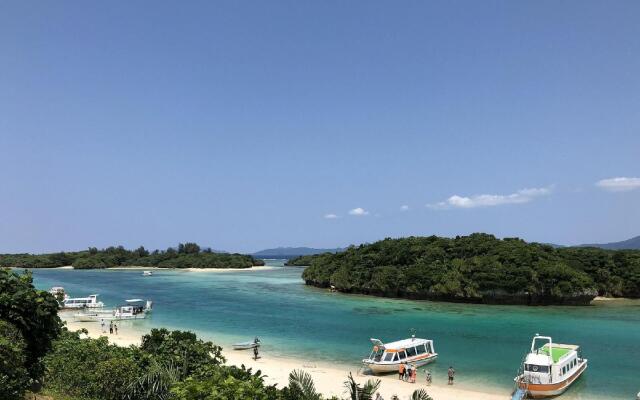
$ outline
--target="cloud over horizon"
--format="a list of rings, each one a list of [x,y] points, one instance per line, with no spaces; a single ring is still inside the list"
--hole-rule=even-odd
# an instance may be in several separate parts
[[[352,208],[349,212],[349,215],[358,216],[364,216],[369,215],[369,212],[362,208],[358,207],[353,209]]]
[[[510,204],[520,204],[527,203],[539,197],[551,194],[551,186],[544,188],[526,188],[510,194],[505,195],[493,194],[483,194],[466,197],[466,196],[453,195],[444,201],[433,204],[427,204],[427,207],[433,209],[441,209],[462,208],[467,209],[472,208],[489,207]]]
[[[402,205],[400,208],[401,211],[407,211],[409,210],[409,206],[407,205]]]
[[[337,215],[332,213],[328,213],[323,216],[324,219],[337,219],[338,217]]]
[[[640,188],[640,178],[636,177],[615,177],[599,180],[595,185],[601,189],[613,192],[622,192],[634,190]]]

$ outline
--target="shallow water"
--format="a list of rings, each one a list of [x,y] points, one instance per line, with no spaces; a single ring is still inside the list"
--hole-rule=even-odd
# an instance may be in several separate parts
[[[538,307],[473,305],[387,299],[333,293],[320,289],[305,286],[300,278],[301,268],[277,268],[263,271],[212,272],[154,271],[153,277],[143,277],[140,270],[33,270],[35,285],[42,290],[61,285],[75,298],[98,292],[107,305],[113,306],[128,298],[153,299],[154,313],[149,320],[132,322],[146,328],[163,326],[190,330],[223,344],[260,336],[264,344],[264,350],[284,356],[342,364],[356,365],[370,350],[369,337],[375,337],[387,341],[408,337],[410,329],[416,328],[418,337],[433,338],[439,360],[430,366],[436,380],[445,380],[447,366],[454,365],[458,384],[467,387],[489,386],[505,392],[506,399],[512,386],[512,380],[534,333],[553,336],[555,342],[580,344],[590,367],[584,375],[562,398],[567,399],[632,399],[640,389],[640,301],[621,301],[601,302],[591,307]],[[282,265],[281,261],[269,261],[271,265]]]

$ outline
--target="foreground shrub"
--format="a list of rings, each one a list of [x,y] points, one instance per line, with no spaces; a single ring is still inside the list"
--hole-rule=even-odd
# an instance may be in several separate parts
[[[19,330],[12,324],[0,319],[0,399],[16,399],[22,397],[29,384],[28,373],[25,366],[26,360],[26,344]]]

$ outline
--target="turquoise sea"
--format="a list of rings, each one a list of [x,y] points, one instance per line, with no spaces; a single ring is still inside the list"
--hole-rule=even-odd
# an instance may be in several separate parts
[[[457,370],[457,381],[462,386],[489,386],[504,392],[506,400],[512,387],[512,380],[535,332],[552,336],[556,342],[579,344],[589,361],[589,370],[562,398],[567,399],[634,399],[640,388],[640,301],[610,301],[587,307],[537,307],[473,305],[387,299],[340,294],[305,286],[300,277],[302,269],[282,267],[282,261],[268,261],[279,268],[257,271],[219,272],[154,271],[154,277],[143,277],[140,270],[33,270],[35,284],[40,290],[62,285],[74,298],[95,293],[109,306],[121,303],[124,299],[137,297],[154,300],[154,311],[150,320],[127,322],[146,328],[163,326],[191,330],[223,345],[260,336],[264,344],[264,351],[290,357],[355,366],[370,350],[369,337],[375,337],[387,341],[408,337],[410,329],[415,328],[419,337],[432,338],[440,355],[438,361],[430,366],[436,380],[443,381],[449,364]]]

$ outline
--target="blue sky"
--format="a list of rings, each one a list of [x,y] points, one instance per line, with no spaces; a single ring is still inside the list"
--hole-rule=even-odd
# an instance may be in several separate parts
[[[622,240],[640,233],[640,1],[423,2],[331,1],[56,2],[4,1],[0,9],[0,252],[65,250],[116,244],[162,248],[189,240],[218,249],[249,251],[280,245],[331,247],[408,235],[456,235],[480,231],[530,240],[568,244]]]

